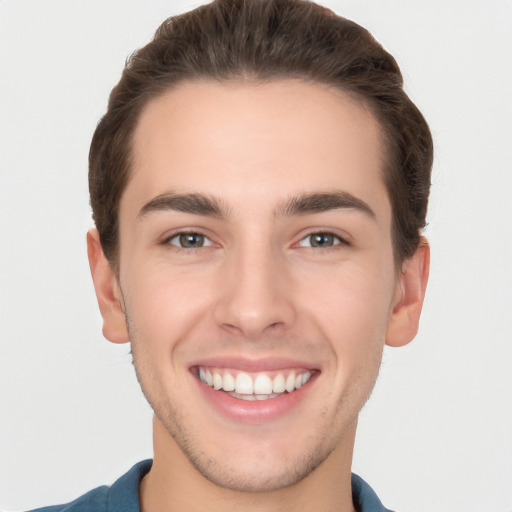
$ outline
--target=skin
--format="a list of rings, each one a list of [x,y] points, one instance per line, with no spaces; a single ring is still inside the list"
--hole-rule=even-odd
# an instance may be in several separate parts
[[[131,341],[136,372],[144,392],[154,410],[154,466],[139,488],[142,510],[258,510],[352,511],[350,472],[357,417],[375,383],[385,342],[397,347],[410,342],[416,333],[428,275],[429,249],[424,240],[413,257],[397,268],[391,244],[391,208],[381,174],[383,155],[379,125],[370,113],[343,93],[315,84],[292,80],[259,84],[202,82],[186,83],[151,101],[144,109],[134,136],[134,171],[120,202],[120,255],[118,275],[105,260],[96,230],[88,232],[89,259],[107,340],[118,343]],[[297,405],[276,419],[249,424],[225,418],[206,399],[189,367],[200,357],[233,356],[256,361],[278,356],[308,362],[317,372]],[[320,211],[305,208],[290,212],[290,199],[335,192],[356,199],[357,204]],[[157,198],[197,193],[216,200],[221,212],[195,213],[174,210]],[[204,234],[204,245],[192,249],[180,247],[179,232]],[[320,232],[335,235],[322,247],[311,247],[312,234]]]

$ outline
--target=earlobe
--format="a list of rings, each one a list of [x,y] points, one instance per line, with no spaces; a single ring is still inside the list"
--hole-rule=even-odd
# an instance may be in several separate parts
[[[129,341],[129,337],[123,303],[121,293],[116,275],[103,252],[97,229],[91,229],[87,234],[87,244],[89,263],[92,277],[100,311],[103,318],[103,335],[110,341],[114,343],[124,343]]]
[[[395,347],[402,346],[410,342],[416,336],[418,329],[420,316],[422,308],[429,274],[430,258],[430,248],[426,239],[421,237],[420,244],[414,255],[403,263],[402,272],[398,279],[399,292],[396,302],[393,306],[386,334],[386,344]]]

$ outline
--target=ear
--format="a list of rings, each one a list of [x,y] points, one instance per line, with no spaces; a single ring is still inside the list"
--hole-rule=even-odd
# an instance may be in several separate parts
[[[398,278],[396,294],[386,334],[386,344],[395,347],[402,346],[410,342],[416,336],[429,274],[430,260],[430,248],[426,239],[421,237],[420,244],[413,256],[403,262],[402,273]]]
[[[90,269],[101,314],[103,318],[103,334],[105,338],[114,343],[124,343],[129,341],[129,336],[126,321],[123,301],[121,292],[116,275],[103,252],[97,229],[91,229],[87,234],[87,246]]]

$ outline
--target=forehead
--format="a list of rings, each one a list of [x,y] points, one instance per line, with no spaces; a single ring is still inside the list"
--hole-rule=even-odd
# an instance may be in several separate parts
[[[374,205],[376,209],[389,207],[381,173],[383,157],[380,129],[372,114],[359,103],[346,94],[325,86],[293,80],[262,83],[232,82],[186,82],[154,99],[144,108],[134,134],[132,176],[121,203],[130,203],[135,209],[154,197],[166,193],[201,193],[217,196],[230,205],[249,211],[253,202],[257,211],[267,207],[273,209],[277,200],[313,191],[344,190]]]

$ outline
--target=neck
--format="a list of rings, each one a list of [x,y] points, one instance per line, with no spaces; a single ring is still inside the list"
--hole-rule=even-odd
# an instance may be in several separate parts
[[[142,512],[151,512],[157,510],[164,512],[176,512],[186,510],[190,512],[198,512],[206,510],[210,512],[225,512],[243,510],[247,512],[289,512],[299,510],[306,512],[354,512],[351,489],[351,467],[356,425],[351,426],[344,434],[335,449],[318,467],[302,480],[290,486],[272,491],[252,492],[239,491],[217,486],[204,477],[189,461],[159,420],[155,418],[153,427],[154,435],[154,459],[152,469],[141,482],[139,493]]]

